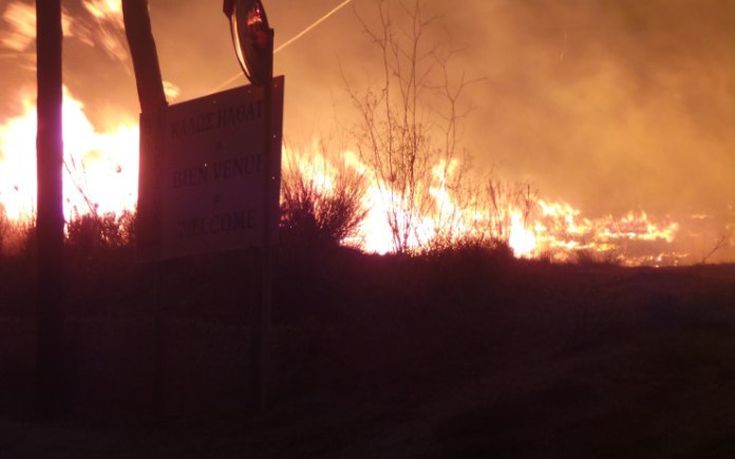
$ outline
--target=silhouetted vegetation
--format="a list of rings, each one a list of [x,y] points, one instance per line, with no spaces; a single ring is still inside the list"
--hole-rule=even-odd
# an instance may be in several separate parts
[[[364,179],[355,173],[344,170],[338,175],[332,189],[326,189],[315,182],[313,178],[307,177],[294,166],[286,170],[283,177],[281,208],[280,239],[285,245],[337,245],[349,238],[356,238],[359,227],[368,212],[363,205],[365,192]]]
[[[21,255],[26,255],[35,250],[36,237],[35,225],[31,222],[27,221],[14,221],[9,219],[0,204],[0,260],[4,257],[11,257]]]
[[[67,245],[81,251],[89,251],[110,248],[118,248],[128,246],[132,247],[135,243],[135,214],[126,210],[119,216],[113,213],[98,214],[94,213],[90,214],[77,215],[66,225],[67,235]]]
[[[492,454],[528,457],[591,457],[604,450],[612,457],[637,455],[668,457],[682,452],[699,457],[727,457],[732,450],[724,434],[731,431],[734,387],[735,271],[732,266],[701,266],[681,268],[626,268],[593,260],[566,264],[514,259],[506,243],[467,238],[408,254],[370,255],[336,244],[338,237],[321,238],[307,232],[300,242],[296,224],[277,251],[274,265],[272,392],[274,403],[265,418],[253,415],[241,399],[247,391],[248,323],[258,282],[251,252],[215,254],[165,262],[158,267],[134,262],[132,215],[118,220],[110,215],[84,217],[69,223],[64,276],[68,411],[75,416],[103,421],[83,438],[93,438],[100,457],[127,450],[132,457],[159,444],[161,457],[172,451],[200,451],[204,442],[215,451],[264,457],[387,454],[385,443],[400,456],[426,451],[445,456]],[[27,377],[32,371],[34,266],[30,242],[18,254],[0,256],[0,412],[21,416],[31,392]],[[109,421],[138,423],[150,411],[154,310],[162,309],[167,410],[218,413],[184,422],[169,421],[120,434]],[[0,437],[0,446],[12,456],[47,454],[61,445],[72,454],[93,451],[67,436],[50,437],[23,423],[24,436]],[[317,231],[315,198],[301,199],[301,218]],[[163,424],[171,435],[157,433]],[[0,426],[9,425],[0,414]],[[676,445],[669,440],[676,430]],[[277,437],[282,443],[262,440]]]
[[[460,122],[470,112],[470,104],[462,99],[468,85],[479,80],[468,79],[463,72],[454,71],[450,62],[456,52],[438,40],[432,39],[431,29],[436,26],[436,18],[428,15],[422,2],[395,3],[379,0],[374,3],[374,12],[380,22],[374,28],[358,14],[362,30],[373,46],[377,59],[376,84],[359,91],[345,78],[348,93],[359,118],[353,132],[357,150],[362,161],[369,166],[371,177],[389,203],[386,218],[392,234],[393,249],[397,252],[406,252],[412,249],[412,240],[418,238],[417,229],[423,215],[438,217],[442,212],[431,197],[430,187],[438,182],[456,191],[462,182],[467,155],[461,147],[458,134]],[[445,222],[435,219],[440,226]]]
[[[0,257],[4,252],[5,242],[10,232],[10,222],[7,217],[5,211],[4,207],[0,204]]]

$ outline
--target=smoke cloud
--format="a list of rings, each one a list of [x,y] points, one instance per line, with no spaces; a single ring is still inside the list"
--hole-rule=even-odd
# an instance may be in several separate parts
[[[570,0],[562,2],[547,0],[425,0],[426,14],[439,17],[427,29],[427,43],[440,42],[457,51],[450,68],[458,74],[484,78],[467,89],[465,102],[475,107],[463,126],[462,143],[473,158],[472,169],[479,176],[494,168],[507,178],[531,181],[545,197],[569,201],[591,216],[643,209],[654,215],[703,216],[723,228],[735,211],[735,16],[735,2],[715,0]],[[345,78],[356,85],[380,81],[377,52],[363,32],[355,12],[370,22],[374,14],[374,0],[355,0],[352,4],[276,56],[276,72],[287,75],[285,135],[289,142],[308,144],[315,135],[341,135],[355,120],[345,89]],[[164,78],[179,92],[177,101],[202,96],[239,72],[220,2],[208,0],[149,0]],[[65,1],[65,16],[71,24],[65,46],[65,80],[71,91],[83,100],[94,123],[103,123],[120,116],[135,117],[138,111],[130,63],[125,54],[124,33],[107,19],[114,16],[114,9],[97,16],[93,7],[100,9],[112,2]],[[27,7],[33,3],[2,0],[0,6],[2,21],[0,82],[9,96],[35,76],[26,65],[29,48]],[[335,0],[266,0],[270,23],[276,28],[277,45],[297,34],[339,3]],[[13,98],[7,96],[0,107],[0,116],[13,114]]]

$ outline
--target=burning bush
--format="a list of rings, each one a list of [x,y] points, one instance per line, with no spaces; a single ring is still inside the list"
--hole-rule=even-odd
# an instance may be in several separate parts
[[[125,210],[119,217],[114,213],[106,213],[101,215],[94,213],[81,215],[77,214],[66,226],[67,234],[67,244],[73,248],[87,251],[96,249],[115,248],[134,245],[134,232],[135,214]]]
[[[328,189],[317,183],[315,177],[308,177],[295,166],[291,166],[284,172],[281,199],[281,212],[280,233],[281,241],[287,245],[298,244],[302,245],[319,244],[330,244],[335,245],[357,237],[359,227],[367,213],[362,204],[365,191],[363,177],[354,172],[343,169],[336,177],[332,187]]]
[[[349,96],[359,117],[353,132],[355,146],[362,162],[368,166],[368,172],[387,204],[385,214],[392,239],[392,249],[396,252],[410,252],[426,242],[424,216],[431,213],[440,214],[442,209],[434,209],[432,183],[439,182],[443,189],[454,189],[463,181],[461,166],[466,165],[466,154],[459,142],[459,123],[470,111],[470,104],[462,97],[467,86],[479,80],[470,80],[450,69],[450,62],[455,53],[436,41],[426,40],[435,34],[430,30],[434,21],[427,17],[421,1],[410,6],[378,0],[375,4],[379,26],[371,27],[365,19],[358,15],[363,31],[374,47],[379,68],[376,82],[363,90],[358,90],[345,79]]]
[[[6,213],[4,207],[0,204],[0,257],[19,254],[24,252],[29,253],[35,245],[35,225],[31,220],[15,221],[9,218]]]
[[[5,241],[9,230],[10,224],[9,220],[7,218],[4,207],[0,204],[0,257],[4,253],[5,247]]]

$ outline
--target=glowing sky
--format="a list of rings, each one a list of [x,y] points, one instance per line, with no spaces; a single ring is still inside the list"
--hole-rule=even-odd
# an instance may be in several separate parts
[[[466,101],[475,108],[463,126],[462,143],[472,158],[473,170],[480,175],[492,168],[507,177],[531,181],[546,197],[573,202],[590,216],[640,209],[659,215],[707,214],[715,227],[733,220],[735,195],[735,2],[724,0],[466,0],[426,0],[426,12],[439,18],[428,30],[427,43],[442,42],[457,52],[451,69],[483,80],[468,89]],[[374,14],[373,0],[357,0],[276,57],[276,72],[287,75],[285,139],[298,145],[318,136],[342,137],[355,118],[345,91],[345,79],[358,86],[377,81],[376,55],[356,18],[356,11],[370,23]],[[65,0],[65,84],[82,101],[93,124],[100,126],[136,117],[138,109],[133,78],[122,32],[112,20],[115,1]],[[206,94],[239,71],[219,0],[149,0],[164,79],[179,101]],[[28,11],[33,2],[0,0],[0,87],[0,121],[21,111],[20,90],[33,85],[33,41],[28,39]],[[265,2],[270,21],[276,30],[277,44],[289,39],[339,3],[335,0],[274,0]]]

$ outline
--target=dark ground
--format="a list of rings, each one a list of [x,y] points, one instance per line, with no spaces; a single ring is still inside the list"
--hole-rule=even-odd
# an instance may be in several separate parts
[[[149,268],[134,264],[129,249],[69,255],[67,274],[67,350],[74,354],[68,418],[46,424],[29,420],[21,400],[29,393],[26,379],[33,343],[31,263],[23,256],[0,259],[0,356],[3,367],[0,425],[0,458],[91,457],[396,457],[735,458],[735,265],[632,269],[600,264],[564,265],[512,260],[505,252],[466,248],[417,258],[365,256],[348,250],[284,250],[278,256],[274,310],[273,403],[264,414],[226,401],[247,389],[231,362],[246,360],[247,346],[240,337],[248,322],[240,299],[248,293],[248,258],[214,257],[166,265],[162,277],[169,364],[167,415],[158,419],[145,410],[149,384],[152,276]],[[197,407],[199,414],[171,414],[183,405]],[[216,400],[221,393],[220,403],[197,406],[198,399]],[[194,381],[188,390],[180,381]]]

